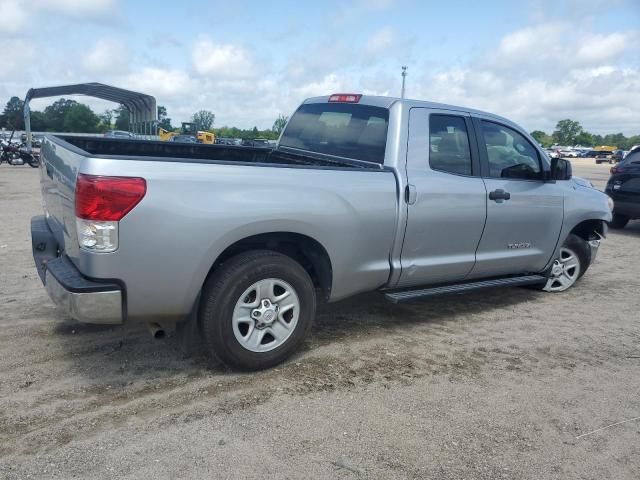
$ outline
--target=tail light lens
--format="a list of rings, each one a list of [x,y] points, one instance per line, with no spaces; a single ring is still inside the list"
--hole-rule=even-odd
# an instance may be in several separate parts
[[[143,178],[135,177],[116,177],[79,174],[76,181],[75,202],[76,228],[78,240],[80,247],[86,250],[98,252],[114,252],[118,247],[118,222],[140,202],[146,193],[146,182]]]

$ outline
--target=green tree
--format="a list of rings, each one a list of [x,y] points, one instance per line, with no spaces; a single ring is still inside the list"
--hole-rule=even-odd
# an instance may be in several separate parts
[[[533,138],[541,145],[546,148],[552,145],[553,141],[552,137],[544,132],[539,130],[537,130],[530,133]]]
[[[130,127],[129,122],[130,117],[129,112],[130,111],[121,105],[114,110],[114,115],[116,116],[115,125],[115,129],[128,131]]]
[[[171,118],[167,118],[167,110],[165,106],[159,105],[157,108],[158,123],[158,127],[168,131],[172,131],[173,129],[171,122]]]
[[[615,146],[619,148],[625,148],[627,143],[627,139],[621,132],[616,134],[609,134],[605,135],[603,141],[605,145]]]
[[[40,111],[31,111],[30,114],[31,131],[38,132],[47,131],[47,124],[46,117],[44,113]]]
[[[2,123],[0,127],[4,127],[9,129],[24,130],[24,121],[23,108],[24,102],[18,97],[13,95],[7,103],[2,114]]]
[[[69,108],[65,115],[63,126],[64,126],[64,131],[70,132],[87,133],[94,133],[99,131],[98,126],[100,122],[100,118],[86,105],[78,103]]]
[[[191,121],[197,125],[199,130],[211,130],[213,126],[215,119],[215,114],[210,111],[206,110],[201,110],[193,114]]]
[[[561,145],[574,145],[576,136],[582,132],[582,128],[579,122],[568,119],[566,119],[558,122],[555,130],[552,135],[554,142]]]
[[[99,115],[101,125],[105,131],[111,129],[114,114],[114,110],[110,109],[106,109],[103,113]]]
[[[273,125],[271,130],[279,136],[282,131],[284,128],[288,120],[288,117],[282,114],[279,114]]]
[[[593,135],[585,131],[582,131],[575,137],[574,142],[575,140],[575,145],[579,145],[585,147],[592,147],[595,145]]]
[[[46,107],[44,111],[44,116],[46,124],[46,131],[63,132],[64,128],[65,118],[68,112],[73,106],[78,105],[78,102],[74,100],[68,100],[63,98]]]

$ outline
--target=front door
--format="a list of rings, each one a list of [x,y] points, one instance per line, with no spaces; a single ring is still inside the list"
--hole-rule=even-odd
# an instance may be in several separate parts
[[[421,108],[414,108],[410,110],[409,136],[406,167],[408,182],[405,200],[407,211],[407,223],[401,258],[402,269],[398,287],[405,287],[463,280],[474,266],[476,249],[481,238],[486,216],[486,190],[480,174],[479,160],[469,115],[462,112]]]
[[[544,269],[555,249],[563,222],[563,192],[556,183],[545,182],[542,159],[539,152],[526,137],[511,127],[491,121],[474,119],[480,151],[484,180],[487,191],[487,216],[486,225],[476,255],[476,263],[470,277],[476,278],[535,272],[539,272]]]

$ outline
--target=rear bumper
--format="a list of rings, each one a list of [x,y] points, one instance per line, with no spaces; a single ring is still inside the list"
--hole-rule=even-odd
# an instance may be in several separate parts
[[[78,270],[68,257],[59,254],[57,242],[47,224],[44,215],[31,218],[32,247],[33,255],[37,271],[51,299],[68,314],[80,322],[98,324],[123,324],[123,288],[115,282],[100,282],[85,278]]]

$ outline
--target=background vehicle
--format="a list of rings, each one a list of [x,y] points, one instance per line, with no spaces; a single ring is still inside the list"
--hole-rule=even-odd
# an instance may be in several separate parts
[[[135,134],[132,133],[127,131],[119,130],[110,130],[104,133],[104,137],[109,138],[131,139],[135,139],[136,138]]]
[[[577,158],[578,156],[578,152],[574,150],[570,149],[564,149],[559,152],[562,158]]]
[[[31,153],[27,152],[22,143],[12,142],[13,132],[9,138],[0,140],[0,164],[7,162],[9,165],[18,166],[26,164],[34,168],[39,167],[39,151],[34,151]]]
[[[595,156],[595,163],[598,164],[605,162],[607,162],[611,164],[614,163],[613,155],[614,151],[615,150],[597,150],[597,154]]]
[[[528,134],[507,119],[475,110],[427,102],[350,94],[339,94],[306,100],[289,120],[276,148],[208,146],[146,141],[134,142],[77,137],[45,137],[41,186],[47,215],[31,220],[35,265],[52,299],[81,321],[95,323],[149,322],[155,332],[176,321],[179,336],[202,335],[210,351],[227,364],[244,369],[266,368],[284,360],[298,348],[310,327],[318,302],[336,301],[361,292],[380,290],[392,303],[493,286],[533,285],[555,293],[571,287],[589,269],[611,216],[608,197],[571,175],[571,163],[562,159],[549,160]]]
[[[628,154],[624,160],[611,168],[611,175],[606,186],[605,191],[614,201],[613,219],[610,223],[611,228],[624,228],[631,219],[640,219],[640,149],[636,149]]]
[[[175,135],[175,136],[170,137],[169,142],[188,143],[198,143],[195,137],[190,135]]]
[[[551,158],[561,158],[561,155],[560,150],[551,148],[545,149],[550,159]]]
[[[612,152],[611,158],[613,161],[614,162],[618,162],[622,161],[625,155],[625,154],[624,150],[619,149]]]
[[[234,145],[238,146],[242,145],[242,139],[236,138],[217,137],[215,140],[216,145],[217,144],[226,145]]]
[[[169,141],[173,137],[177,135],[190,136],[196,138],[197,143],[210,144],[215,144],[215,136],[212,132],[198,131],[197,124],[188,122],[182,122],[180,132],[171,132],[161,128],[158,129],[158,134],[161,141]]]
[[[272,148],[273,146],[272,141],[268,139],[261,138],[258,138],[254,139],[250,139],[242,141],[242,145],[244,146],[263,147],[267,147]]]

